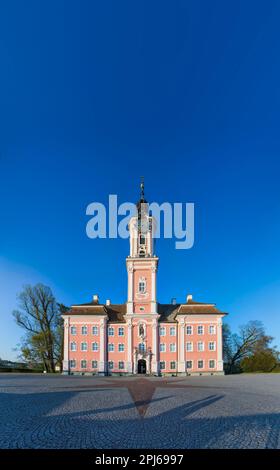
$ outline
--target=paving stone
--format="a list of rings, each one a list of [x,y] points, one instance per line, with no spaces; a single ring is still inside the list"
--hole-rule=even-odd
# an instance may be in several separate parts
[[[97,377],[13,374],[0,374],[0,448],[176,448],[280,448],[280,374],[268,374],[174,378],[150,378],[140,379],[136,377]]]

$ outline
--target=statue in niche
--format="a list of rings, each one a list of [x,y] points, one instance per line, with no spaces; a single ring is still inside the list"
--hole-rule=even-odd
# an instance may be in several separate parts
[[[142,324],[140,324],[139,327],[139,336],[143,338],[145,335],[144,325]]]

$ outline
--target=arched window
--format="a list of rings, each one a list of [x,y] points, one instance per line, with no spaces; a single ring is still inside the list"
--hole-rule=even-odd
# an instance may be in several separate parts
[[[138,345],[139,349],[140,352],[145,352],[145,344],[143,343],[139,343],[139,347]]]
[[[146,240],[146,238],[144,234],[141,234],[140,237],[140,245],[144,245]]]

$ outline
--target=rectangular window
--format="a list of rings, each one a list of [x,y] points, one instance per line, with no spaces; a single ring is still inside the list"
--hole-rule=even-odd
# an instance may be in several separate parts
[[[86,342],[82,342],[81,345],[81,351],[87,351],[87,343]]]
[[[81,368],[84,369],[87,367],[87,361],[85,360],[81,360]]]
[[[140,281],[139,284],[139,293],[145,293],[145,282]]]
[[[71,335],[76,335],[77,334],[77,330],[76,326],[71,326],[70,333],[71,331]]]
[[[198,360],[198,368],[201,369],[204,367],[204,361],[202,360]]]
[[[92,351],[97,352],[99,349],[98,343],[94,342],[93,344],[92,342]]]
[[[97,369],[98,367],[98,362],[96,361],[92,361],[92,369]]]
[[[171,343],[170,346],[170,352],[176,352],[176,344],[175,343]]]
[[[213,369],[214,367],[215,369],[215,360],[209,360],[209,368]]]
[[[175,361],[171,361],[170,364],[170,368],[171,370],[175,370],[176,368],[176,362]]]
[[[118,328],[118,336],[124,336],[124,329],[125,328],[122,327]]]
[[[159,335],[161,336],[165,336],[166,334],[166,328],[164,327],[160,327],[159,330]]]
[[[110,352],[114,352],[114,344],[113,343],[109,343],[108,346],[108,351]]]
[[[82,335],[87,335],[87,326],[82,326],[82,331],[81,329]]]
[[[193,333],[193,327],[189,325],[186,327],[186,334],[188,335],[192,335]]]
[[[76,343],[75,342],[71,342],[70,346],[70,350],[72,351],[76,351],[77,350]]]
[[[193,343],[191,342],[187,342],[186,345],[186,351],[188,352],[192,352],[193,350]]]
[[[113,327],[109,327],[108,330],[108,336],[114,336],[114,328]]]
[[[197,329],[198,335],[203,335],[204,333],[204,327],[201,325],[199,325]]]
[[[92,329],[92,335],[93,335],[97,336],[98,334],[98,327],[97,326],[93,326]]]
[[[160,343],[160,352],[166,352],[166,345],[164,343]]]
[[[161,361],[160,364],[160,370],[164,370],[165,368],[165,361]]]
[[[170,336],[176,336],[176,328],[174,327],[170,327]]]
[[[209,328],[209,334],[215,334],[216,333],[216,329],[215,325],[210,325]]]
[[[119,370],[123,370],[124,368],[124,363],[125,362],[121,361],[119,363]]]
[[[214,341],[210,341],[212,342],[209,342],[209,351],[215,351],[216,347],[215,348],[216,345]]]
[[[118,351],[120,352],[124,352],[125,348],[124,343],[123,345],[122,343],[118,345]]]
[[[204,351],[204,342],[200,341],[197,343],[197,350],[200,352]]]
[[[70,368],[76,368],[76,361],[74,360],[70,360]]]
[[[114,362],[113,361],[109,361],[108,363],[108,367],[111,371],[114,367]]]
[[[188,360],[190,361],[186,361],[186,368],[188,369],[192,369],[192,361]]]
[[[141,352],[145,352],[145,344],[143,343],[139,343],[138,348],[140,353]]]

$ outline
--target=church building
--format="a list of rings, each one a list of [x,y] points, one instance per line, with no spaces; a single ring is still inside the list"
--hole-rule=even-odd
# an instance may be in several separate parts
[[[227,314],[221,311],[212,303],[196,302],[191,295],[187,295],[185,303],[176,303],[175,299],[169,304],[161,304],[157,297],[157,274],[159,259],[155,253],[154,241],[155,221],[148,211],[148,205],[144,197],[144,186],[142,182],[140,199],[137,205],[137,215],[131,218],[129,226],[130,238],[130,253],[126,260],[128,278],[127,301],[122,304],[115,304],[107,300],[104,304],[100,303],[98,295],[94,295],[91,302],[82,304],[73,305],[69,311],[63,315],[64,323],[64,351],[63,374],[131,375],[136,374],[159,375],[186,375],[223,374],[222,337],[222,318]]]

